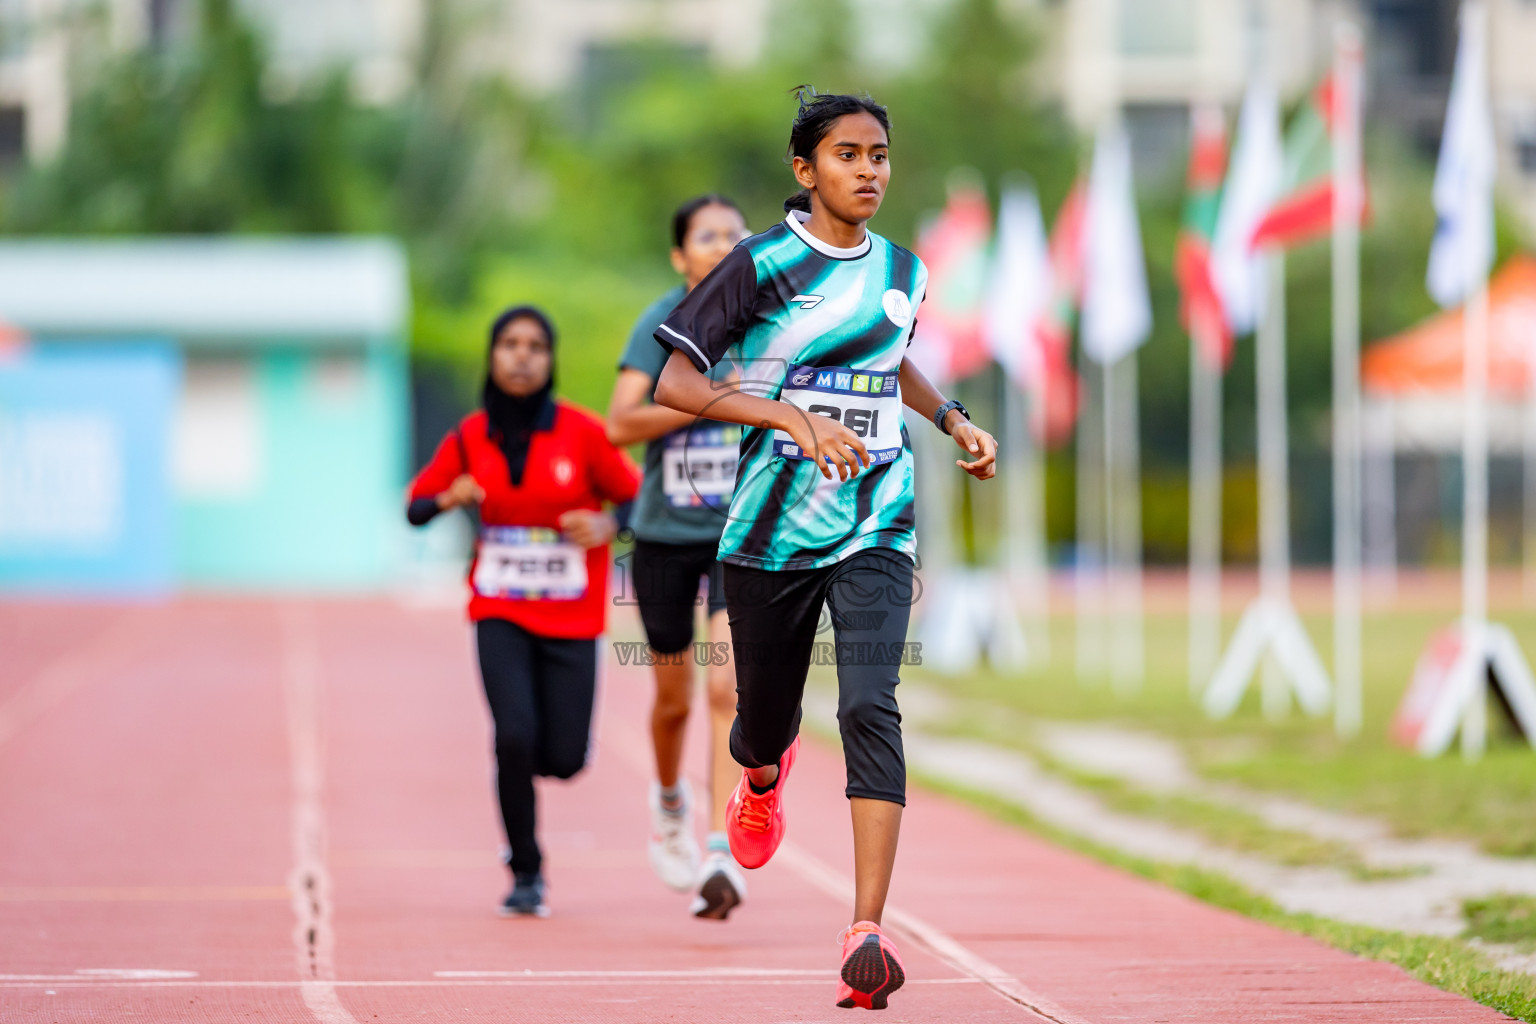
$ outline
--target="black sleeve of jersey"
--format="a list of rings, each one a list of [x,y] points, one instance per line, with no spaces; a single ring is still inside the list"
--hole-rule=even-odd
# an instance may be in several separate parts
[[[410,502],[407,509],[407,520],[413,526],[423,526],[441,512],[435,496],[424,496],[415,499]]]
[[[729,348],[740,340],[750,322],[757,291],[757,270],[751,254],[739,245],[729,253],[680,303],[654,333],[655,339],[669,351],[682,350],[701,372],[706,372],[723,358]]]

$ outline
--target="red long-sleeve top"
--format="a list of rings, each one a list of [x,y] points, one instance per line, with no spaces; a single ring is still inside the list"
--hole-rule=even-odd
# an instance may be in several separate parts
[[[409,499],[436,497],[464,472],[471,474],[486,494],[479,510],[482,528],[470,574],[468,616],[473,622],[493,617],[510,621],[542,637],[582,639],[596,637],[604,630],[609,550],[608,544],[586,550],[586,586],[583,594],[528,597],[490,596],[475,589],[482,544],[493,527],[531,527],[557,531],[561,514],[578,509],[601,511],[604,501],[620,504],[635,498],[641,475],[631,459],[607,440],[603,423],[594,413],[558,399],[551,428],[533,432],[521,485],[513,486],[505,456],[487,432],[487,417],[483,409],[470,414],[439,445],[432,458],[411,483]]]

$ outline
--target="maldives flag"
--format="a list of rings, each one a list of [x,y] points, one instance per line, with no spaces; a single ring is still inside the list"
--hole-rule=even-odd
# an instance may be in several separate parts
[[[1219,195],[1226,159],[1226,143],[1223,117],[1219,106],[1204,104],[1192,108],[1192,144],[1187,178],[1188,192],[1175,254],[1175,276],[1180,288],[1180,314],[1182,323],[1209,364],[1225,370],[1232,352],[1233,338],[1212,273],[1211,251],[1219,210]]]
[[[1252,240],[1252,247],[1272,246],[1286,248],[1303,244],[1327,233],[1332,225],[1333,197],[1332,177],[1333,153],[1332,134],[1336,126],[1336,91],[1331,73],[1313,92],[1293,121],[1284,141],[1284,193],[1257,228]],[[1361,218],[1366,219],[1368,202],[1362,199]]]
[[[1076,183],[1059,210],[1050,236],[1049,253],[1051,290],[1036,325],[1039,373],[1032,382],[1036,396],[1033,408],[1032,427],[1037,438],[1052,448],[1064,443],[1072,436],[1079,407],[1079,382],[1070,358],[1072,333],[1083,292],[1084,281],[1087,208],[1087,185],[1081,180]]]
[[[936,370],[939,381],[957,380],[972,375],[985,367],[992,357],[983,333],[984,302],[988,277],[991,212],[984,194],[979,187],[964,185],[952,190],[944,210],[920,233],[916,253],[929,270],[926,296],[918,320],[918,348],[926,351],[924,371]]]

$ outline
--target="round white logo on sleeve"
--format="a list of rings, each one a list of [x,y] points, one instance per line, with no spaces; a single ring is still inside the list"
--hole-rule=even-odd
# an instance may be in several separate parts
[[[903,328],[909,325],[912,319],[912,309],[910,300],[907,294],[897,289],[891,289],[886,291],[882,297],[882,306],[888,318],[896,325]]]

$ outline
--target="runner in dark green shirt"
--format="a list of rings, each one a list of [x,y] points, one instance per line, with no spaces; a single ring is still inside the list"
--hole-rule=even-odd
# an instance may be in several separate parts
[[[642,621],[654,657],[657,687],[651,725],[658,777],[651,787],[649,857],[658,876],[673,889],[697,892],[691,910],[698,917],[723,920],[744,898],[747,887],[725,840],[725,806],[740,770],[729,752],[729,732],[735,712],[736,684],[717,549],[733,492],[741,428],[667,410],[651,402],[667,353],[652,337],[659,324],[747,233],[743,215],[733,202],[715,194],[686,201],[673,215],[672,264],[685,281],[648,306],[636,323],[621,360],[608,415],[608,438],[617,445],[646,442],[643,482],[630,523],[636,538],[631,570]],[[705,659],[711,723],[710,835],[702,866],[692,823],[691,795],[679,769],[693,690],[695,613],[702,580],[707,580],[708,653],[724,655]],[[733,377],[728,358],[712,368],[711,379],[723,388]]]

